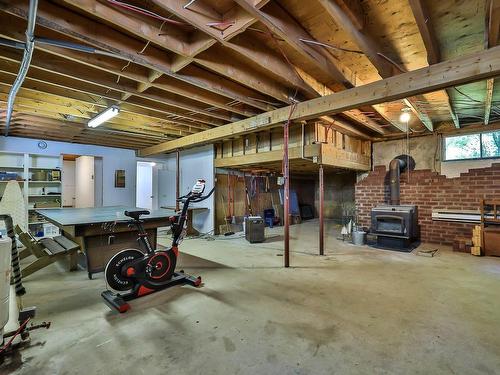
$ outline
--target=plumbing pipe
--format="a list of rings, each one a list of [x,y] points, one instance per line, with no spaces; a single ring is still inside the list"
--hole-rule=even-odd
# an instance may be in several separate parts
[[[289,142],[289,129],[290,121],[287,121],[284,125],[284,141],[283,148],[284,152],[283,161],[283,176],[285,181],[284,186],[284,252],[284,267],[288,268],[290,263],[289,248],[289,239],[290,211],[290,204],[289,199],[290,189],[289,166],[289,154],[288,150]]]
[[[19,72],[9,92],[6,115],[6,119],[5,136],[8,136],[9,128],[16,95],[26,76],[29,68],[34,48],[34,30],[35,28],[38,0],[30,0],[28,16],[28,24],[26,32],[26,41],[23,58]]]

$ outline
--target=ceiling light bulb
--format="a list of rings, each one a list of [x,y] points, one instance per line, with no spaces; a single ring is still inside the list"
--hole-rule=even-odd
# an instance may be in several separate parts
[[[401,113],[400,117],[400,121],[405,123],[409,121],[411,117],[410,113],[407,111],[405,111]]]
[[[94,117],[94,118],[90,119],[88,123],[88,127],[94,128],[109,120],[119,114],[120,109],[118,105],[113,105],[112,106],[108,108]]]

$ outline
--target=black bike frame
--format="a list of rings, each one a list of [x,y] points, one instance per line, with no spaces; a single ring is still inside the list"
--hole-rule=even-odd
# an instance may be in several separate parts
[[[179,216],[177,222],[172,224],[173,236],[172,243],[171,247],[177,247],[179,242],[180,237],[184,228],[185,223],[190,202],[194,201],[198,202],[203,200],[209,197],[212,192],[211,192],[205,197],[196,196],[192,195],[179,198],[180,200],[184,200],[183,207]],[[148,237],[148,235],[143,225],[143,221],[139,220],[135,220],[133,222],[136,226],[138,230],[138,241],[146,252],[146,254],[151,254],[155,251],[152,247]]]

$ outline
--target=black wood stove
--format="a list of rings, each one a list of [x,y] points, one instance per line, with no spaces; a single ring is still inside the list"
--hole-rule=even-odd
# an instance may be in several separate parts
[[[396,158],[391,161],[390,166],[390,188],[391,204],[379,205],[371,210],[371,233],[377,235],[377,246],[380,247],[403,251],[411,251],[414,244],[419,240],[418,210],[416,205],[400,205],[400,172],[406,168],[407,164],[404,158]]]
[[[419,235],[418,226],[418,213],[417,206],[413,205],[381,205],[372,209],[371,214],[371,232],[377,235],[377,245],[383,247],[392,248],[402,250],[411,250],[413,243],[418,240]]]

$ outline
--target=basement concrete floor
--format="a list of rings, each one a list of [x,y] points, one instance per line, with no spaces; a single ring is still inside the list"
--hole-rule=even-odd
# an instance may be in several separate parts
[[[267,243],[251,245],[241,238],[210,241],[203,239],[186,239],[182,245],[181,265],[188,272],[203,276],[205,285],[201,288],[177,287],[132,302],[132,310],[125,315],[113,314],[101,300],[100,292],[106,287],[102,276],[90,281],[84,272],[67,273],[63,264],[55,264],[27,279],[25,304],[38,306],[37,321],[50,320],[54,326],[49,329],[32,332],[32,345],[0,367],[3,374],[198,374],[500,374],[500,259],[475,257],[442,247],[434,258],[351,245],[335,239],[338,228],[329,222],[327,228],[327,256],[317,257],[317,221],[291,226],[292,246],[291,269],[282,269],[282,228],[269,229]],[[427,249],[437,246],[421,245]]]

